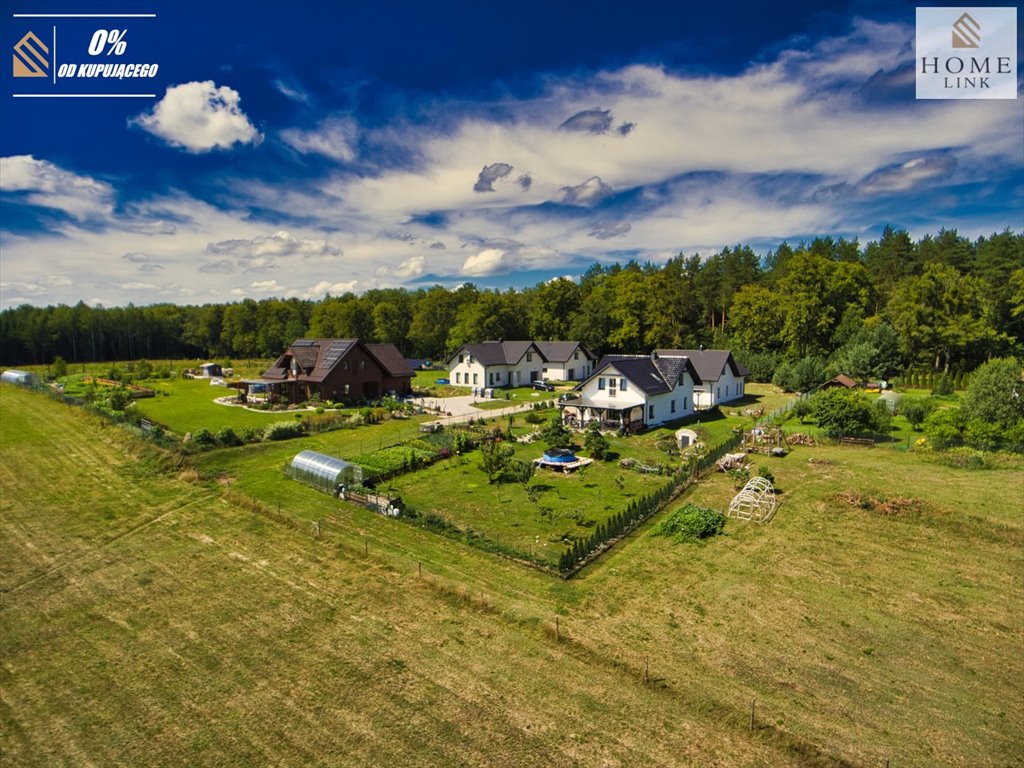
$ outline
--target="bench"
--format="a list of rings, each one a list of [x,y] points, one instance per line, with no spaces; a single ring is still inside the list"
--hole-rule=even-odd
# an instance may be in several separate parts
[[[840,445],[845,445],[859,447],[874,447],[874,440],[869,438],[845,437],[840,437]]]

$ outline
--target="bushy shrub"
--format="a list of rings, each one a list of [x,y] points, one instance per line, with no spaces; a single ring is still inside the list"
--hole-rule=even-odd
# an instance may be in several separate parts
[[[216,439],[221,445],[228,446],[236,446],[242,444],[242,441],[232,428],[229,426],[224,426],[216,433]]]
[[[206,428],[202,428],[192,433],[191,440],[194,444],[205,447],[216,445],[216,440],[213,434]]]
[[[960,409],[952,408],[933,411],[924,421],[924,431],[932,448],[942,450],[962,442],[963,421]]]
[[[846,435],[870,432],[881,426],[879,419],[882,413],[875,411],[869,398],[855,391],[835,388],[816,393],[812,399],[813,414],[819,426],[828,437],[835,438]],[[886,409],[885,417],[888,418],[888,408],[883,405]]]
[[[240,439],[246,443],[260,442],[263,438],[264,430],[258,427],[245,427],[240,434]]]
[[[768,465],[761,464],[758,468],[758,475],[766,479],[774,485],[775,483],[775,478],[773,473]]]
[[[898,408],[898,413],[906,418],[914,430],[919,430],[927,417],[935,408],[934,402],[929,398],[904,397],[899,401]]]
[[[828,372],[824,361],[814,357],[807,357],[793,363],[784,363],[777,368],[773,377],[772,383],[788,391],[807,392],[817,387],[828,379]]]
[[[935,384],[931,391],[932,395],[943,396],[953,395],[954,391],[954,384],[953,379],[944,373]]]
[[[530,424],[538,424],[544,421],[543,415],[530,411],[524,417],[525,421]],[[534,404],[535,407],[538,404]]]
[[[305,425],[299,422],[276,422],[267,426],[264,431],[263,436],[264,440],[271,441],[276,441],[298,437],[302,436],[305,432]]]
[[[677,542],[692,541],[720,534],[724,530],[725,516],[716,510],[689,503],[669,514],[652,532],[655,535],[670,537]]]
[[[965,469],[981,469],[989,467],[989,461],[985,453],[965,447],[957,447],[945,451],[938,455],[939,462],[948,466]]]

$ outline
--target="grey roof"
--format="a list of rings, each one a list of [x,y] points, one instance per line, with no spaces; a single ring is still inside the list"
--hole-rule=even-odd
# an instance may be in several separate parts
[[[528,350],[532,349],[540,354],[540,351],[532,341],[486,341],[479,343],[464,344],[455,354],[464,351],[485,366],[492,365],[513,365],[519,362]]]
[[[539,341],[534,343],[546,361],[553,362],[566,362],[570,360],[574,352],[578,349],[585,355],[587,359],[594,359],[595,356],[578,341]]]
[[[656,349],[655,354],[659,356],[684,356],[688,358],[702,381],[719,381],[727,363],[731,368],[734,376],[746,376],[750,374],[746,368],[737,363],[729,350],[717,350],[699,349],[695,350],[675,349]]]
[[[608,367],[612,366],[643,392],[649,395],[659,394],[671,391],[675,387],[669,385],[661,372],[650,357],[643,356],[606,355],[600,362],[591,378],[599,374]]]
[[[606,355],[599,362],[591,379],[611,365],[642,391],[649,395],[660,394],[672,391],[683,372],[688,372],[696,384],[703,383],[690,361],[684,356],[665,355],[654,358],[648,356]]]

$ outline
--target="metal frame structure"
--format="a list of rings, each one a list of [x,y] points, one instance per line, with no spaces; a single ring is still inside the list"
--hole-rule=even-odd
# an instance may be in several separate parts
[[[777,501],[772,483],[764,477],[757,476],[751,478],[737,495],[732,499],[728,512],[728,517],[734,517],[744,520],[751,520],[758,523],[766,522],[771,519],[777,508]]]

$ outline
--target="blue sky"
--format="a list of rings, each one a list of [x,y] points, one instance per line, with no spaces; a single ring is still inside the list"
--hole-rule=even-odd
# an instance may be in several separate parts
[[[4,2],[3,39],[8,51],[30,30],[46,41],[58,27],[57,61],[159,63],[158,76],[138,81],[51,82],[49,78],[17,79],[3,67],[4,116],[0,130],[0,304],[200,302],[283,296],[315,297],[377,287],[442,285],[522,286],[560,275],[578,276],[592,263],[637,259],[661,262],[680,252],[707,254],[740,242],[760,251],[820,234],[873,239],[890,223],[918,237],[946,226],[971,237],[1024,225],[1024,114],[1019,101],[916,101],[914,94],[914,4],[893,2],[549,2],[545,3],[311,2]],[[124,52],[89,56],[86,49],[96,29],[125,29]],[[153,92],[154,98],[13,98],[14,93],[94,92],[105,88],[113,92]],[[13,13],[156,13],[151,19],[27,19]]]

